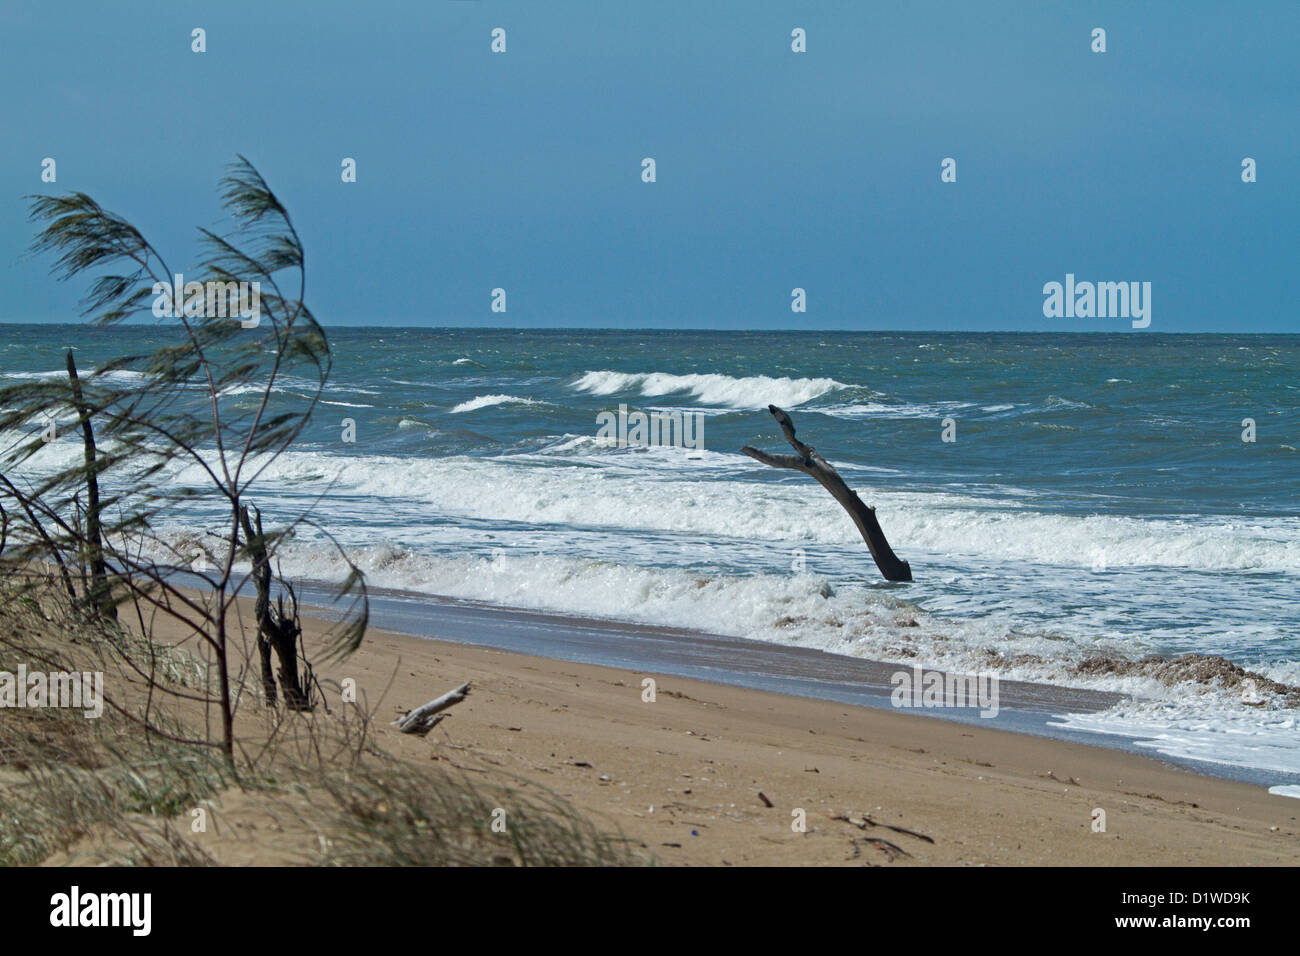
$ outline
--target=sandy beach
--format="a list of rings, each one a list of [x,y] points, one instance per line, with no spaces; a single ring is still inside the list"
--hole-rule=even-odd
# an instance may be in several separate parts
[[[1252,785],[1208,777],[1130,753],[900,713],[637,671],[575,663],[372,630],[360,651],[340,664],[319,668],[322,678],[355,680],[360,702],[375,711],[379,744],[411,762],[432,761],[499,783],[510,780],[561,795],[608,827],[621,831],[665,865],[1293,865],[1300,857],[1300,804]],[[242,863],[279,862],[272,842],[254,812],[241,822],[237,795],[226,826],[201,841],[219,859]],[[401,735],[386,722],[467,680],[472,693],[427,739]],[[309,617],[307,644],[310,653],[323,625]],[[643,679],[656,679],[655,701],[643,701]],[[1094,810],[1105,810],[1106,832],[1092,832]],[[794,831],[799,810],[806,820],[806,832]]]

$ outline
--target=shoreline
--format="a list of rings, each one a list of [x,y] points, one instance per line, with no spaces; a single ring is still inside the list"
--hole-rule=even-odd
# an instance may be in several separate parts
[[[890,702],[892,674],[913,668],[911,663],[876,661],[807,648],[675,628],[577,616],[412,592],[371,588],[371,627],[389,633],[487,648],[551,660],[633,670],[791,696],[881,710],[1127,753],[1204,776],[1264,787],[1300,784],[1300,775],[1171,756],[1142,745],[1144,738],[1077,730],[1053,724],[1064,714],[1102,711],[1127,698],[1115,692],[1010,680],[999,680],[1000,709],[995,717],[981,717],[977,708],[896,708]],[[303,583],[299,591],[304,614],[328,618],[329,593],[318,583]]]

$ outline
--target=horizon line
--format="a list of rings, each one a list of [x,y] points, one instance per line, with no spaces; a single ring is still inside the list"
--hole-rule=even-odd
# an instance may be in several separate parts
[[[716,332],[855,334],[871,333],[902,334],[1112,335],[1300,335],[1300,331],[1205,330],[1193,331],[1134,329],[1105,330],[1091,329],[1059,330],[1037,329],[935,329],[865,328],[861,329],[776,327],[770,328],[632,326],[628,327],[599,326],[455,325],[322,324],[323,329],[386,329],[401,330],[420,329],[432,331],[470,330],[485,331],[584,332]],[[0,319],[0,326],[155,329],[164,328],[160,323],[132,322],[101,324],[91,321],[20,321]]]

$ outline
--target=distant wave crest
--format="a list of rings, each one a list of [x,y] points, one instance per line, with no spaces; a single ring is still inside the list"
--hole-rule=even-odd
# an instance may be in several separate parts
[[[595,395],[608,395],[626,391],[638,391],[645,397],[655,397],[679,393],[689,393],[702,404],[739,409],[764,408],[770,404],[786,407],[799,406],[828,393],[853,387],[829,378],[799,378],[759,376],[736,377],[720,374],[691,374],[681,375],[662,372],[633,373],[603,370],[586,372],[572,384],[573,389]]]
[[[541,405],[546,403],[527,398],[523,398],[506,394],[493,394],[491,395],[478,396],[468,401],[460,403],[450,410],[454,414],[472,411],[483,408],[505,404],[534,405]]]

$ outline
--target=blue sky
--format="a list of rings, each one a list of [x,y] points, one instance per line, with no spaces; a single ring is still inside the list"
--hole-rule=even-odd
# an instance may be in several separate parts
[[[1152,282],[1152,332],[1300,331],[1295,285],[1300,223],[1300,3],[1067,3],[473,2],[132,2],[5,0],[0,15],[0,278],[4,321],[74,321],[86,282],[59,284],[25,251],[32,235],[23,196],[81,189],[136,223],[177,264],[195,261],[195,226],[221,224],[215,183],[236,152],[249,156],[289,208],[308,248],[309,305],[326,324],[1125,331],[1125,319],[1044,318],[1042,285],[1065,279]],[[942,158],[957,159],[957,183],[939,182]],[[507,289],[507,314],[490,312],[490,291]],[[340,182],[342,158],[357,159],[358,182]],[[807,289],[808,312],[791,313],[792,288]],[[192,28],[207,30],[207,53],[191,53]],[[492,28],[506,29],[507,53],[490,52]],[[807,53],[790,51],[792,28],[807,30]],[[57,184],[40,181],[43,158],[57,160]],[[1257,160],[1258,182],[1241,182],[1242,158]],[[1107,53],[1090,51],[1092,28],[1106,29]],[[656,159],[658,182],[641,182],[642,158]]]

